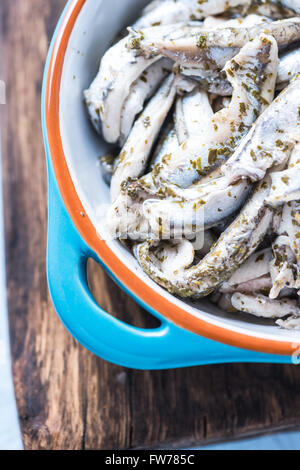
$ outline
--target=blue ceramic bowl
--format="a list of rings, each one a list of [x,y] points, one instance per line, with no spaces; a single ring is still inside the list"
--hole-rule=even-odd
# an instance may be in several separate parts
[[[290,362],[300,340],[298,332],[285,331],[239,314],[229,315],[204,300],[195,304],[175,298],[153,282],[143,273],[133,256],[116,240],[106,240],[104,216],[105,207],[109,202],[109,191],[102,179],[97,163],[97,157],[107,151],[107,145],[96,135],[88,121],[82,97],[83,90],[88,87],[97,72],[99,60],[120,28],[130,23],[147,2],[143,0],[71,0],[67,5],[58,24],[51,45],[45,69],[42,102],[42,114],[44,138],[48,165],[49,189],[48,276],[50,290],[54,305],[62,321],[73,336],[81,343],[96,354],[108,360],[128,367],[144,369],[157,369],[226,362]],[[158,329],[144,330],[130,326],[109,315],[97,305],[88,288],[86,273],[86,266],[89,256],[98,261],[118,284],[141,305],[160,320],[161,324]]]

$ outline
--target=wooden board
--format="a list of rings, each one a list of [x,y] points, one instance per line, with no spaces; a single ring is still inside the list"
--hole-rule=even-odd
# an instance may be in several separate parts
[[[300,368],[293,366],[265,365],[223,365],[158,372],[133,371],[109,364],[97,358],[75,342],[60,323],[53,309],[47,288],[45,266],[47,218],[47,193],[46,170],[40,122],[40,98],[43,68],[50,38],[65,0],[0,0],[0,19],[3,38],[1,60],[4,78],[7,84],[7,105],[2,107],[3,129],[3,156],[8,293],[14,379],[20,420],[25,447],[29,449],[103,449],[179,445],[185,446],[300,425]],[[94,292],[102,306],[112,313],[117,311],[118,317],[141,326],[152,326],[152,320],[107,277],[99,267],[90,266],[90,277]]]

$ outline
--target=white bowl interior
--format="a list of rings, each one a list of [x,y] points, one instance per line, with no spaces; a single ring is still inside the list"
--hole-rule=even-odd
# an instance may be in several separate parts
[[[106,154],[108,147],[94,131],[87,117],[82,94],[83,90],[89,87],[98,70],[101,57],[122,27],[129,24],[137,17],[138,13],[149,1],[145,0],[87,0],[77,20],[68,45],[64,64],[60,94],[60,124],[64,150],[71,175],[78,194],[89,217],[101,236],[105,238],[103,218],[105,211],[105,205],[109,204],[109,189],[103,180],[98,164],[98,156]],[[225,313],[215,307],[209,301],[203,300],[196,303],[184,302],[174,297],[158,286],[145,275],[132,255],[116,241],[106,241],[120,260],[155,290],[193,315],[216,325],[248,335],[282,341],[296,341],[300,336],[300,332],[282,330],[275,326],[273,322],[263,321],[246,315]]]

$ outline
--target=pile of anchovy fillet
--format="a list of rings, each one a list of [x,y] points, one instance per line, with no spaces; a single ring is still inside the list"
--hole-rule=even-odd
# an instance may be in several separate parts
[[[300,190],[300,0],[153,0],[145,9],[135,24],[128,28],[128,34],[110,48],[102,59],[98,75],[84,95],[92,123],[103,138],[114,147],[113,155],[101,158],[102,171],[111,188],[111,208],[107,217],[110,230],[132,250],[140,265],[150,278],[173,294],[183,298],[198,298],[206,296],[223,310],[249,313],[258,317],[273,318],[281,328],[300,329]],[[200,233],[204,240],[202,248],[196,242]]]

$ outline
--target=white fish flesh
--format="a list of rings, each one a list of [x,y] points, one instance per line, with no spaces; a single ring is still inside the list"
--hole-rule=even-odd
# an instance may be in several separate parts
[[[178,148],[179,144],[177,134],[173,123],[171,121],[166,127],[166,128],[160,137],[150,165],[151,171],[154,167],[154,166],[160,163],[165,155],[174,152]]]
[[[182,230],[182,219],[184,215],[186,234],[203,223],[203,228],[208,228],[219,222],[239,208],[246,198],[249,187],[247,182],[243,181],[237,185],[230,186],[230,178],[223,178],[210,181],[207,187],[201,185],[201,177],[215,166],[219,159],[224,159],[246,132],[254,121],[258,113],[272,100],[275,86],[276,68],[278,62],[276,41],[271,37],[267,38],[263,35],[245,46],[234,60],[227,64],[228,77],[232,81],[234,92],[230,105],[217,113],[208,121],[203,120],[203,126],[198,138],[188,140],[172,154],[166,154],[150,173],[136,182],[129,183],[115,204],[110,219],[111,228],[122,233],[120,226],[124,227],[123,218],[128,216],[124,212],[130,210],[130,237],[135,236],[142,240],[146,236],[144,223],[141,219],[147,219],[155,233],[161,229],[160,225],[169,225],[170,217],[175,229]],[[149,204],[146,211],[137,208],[136,200],[142,204],[145,199],[163,199],[167,199],[153,202],[153,210]],[[180,187],[187,188],[200,178],[200,187],[193,187],[181,194]],[[261,78],[266,74],[268,78],[260,80],[260,74],[251,72],[254,66],[261,71]],[[161,218],[156,211],[158,205],[168,218]],[[129,201],[134,196],[133,204],[136,212],[135,216]],[[208,110],[206,101],[203,109]],[[136,217],[136,223],[132,222]]]
[[[238,311],[244,312],[260,317],[274,319],[285,317],[288,315],[295,315],[300,316],[300,309],[298,306],[297,301],[291,299],[285,298],[278,300],[272,300],[267,297],[263,295],[259,295],[255,296],[238,293],[234,293],[231,298],[232,306]]]
[[[233,60],[226,64],[226,72],[234,90],[230,105],[217,113],[210,119],[203,119],[203,129],[197,138],[186,140],[177,151],[166,158],[163,164],[156,168],[153,173],[143,179],[152,185],[155,180],[158,188],[167,181],[174,183],[182,187],[188,187],[232,154],[257,117],[273,99],[275,86],[276,72],[278,61],[276,41],[271,37],[261,36],[254,41],[248,43]],[[254,74],[252,69],[257,70]]]
[[[157,93],[151,100],[143,112],[136,121],[128,138],[120,154],[119,160],[112,179],[111,186],[111,200],[114,202],[120,194],[122,185],[129,178],[136,178],[140,176],[146,166],[151,149],[156,139],[170,109],[174,101],[178,88],[186,85],[190,91],[193,84],[180,76],[171,74],[165,81]]]
[[[253,292],[260,293],[265,293],[270,291],[272,284],[270,275],[266,275],[241,283],[236,284],[232,286],[225,282],[220,286],[219,291],[220,293],[228,294],[237,292],[247,294],[252,294]]]
[[[214,233],[210,230],[207,230],[203,233],[202,246],[200,249],[197,247],[196,246],[197,251],[197,255],[201,257],[201,258],[207,255],[209,252],[213,244],[215,243],[217,238],[216,237]]]
[[[300,200],[300,145],[298,142],[292,151],[291,156],[289,162],[288,168],[282,171],[279,171],[272,173],[272,185],[271,189],[270,194],[266,200],[267,202],[275,207],[275,206],[291,201]]]
[[[242,6],[248,6],[250,2],[249,0],[208,0],[200,3],[198,0],[154,0],[143,11],[142,16],[134,25],[135,28],[140,29],[151,26],[175,23],[182,21],[187,21],[197,19],[202,19],[210,15],[217,15],[222,13],[233,7]]]
[[[122,148],[118,156],[98,158],[104,179],[110,183],[112,204],[106,220],[112,236],[121,240],[131,249],[145,273],[161,286],[177,296],[196,299],[213,294],[209,299],[226,312],[244,312],[267,319],[277,319],[276,324],[282,328],[300,330],[300,270],[300,0],[154,0],[144,9],[141,17],[128,29],[129,35],[109,49],[102,59],[97,77],[84,95],[93,125],[106,141]],[[281,93],[274,99],[275,91],[283,89]]]
[[[299,0],[252,0],[250,5],[247,11],[248,13],[253,12],[263,15],[267,16],[274,19],[286,18],[294,16],[295,12],[297,15],[300,11]]]
[[[205,30],[212,29],[235,28],[246,27],[253,26],[258,24],[271,22],[270,18],[261,15],[253,14],[249,14],[244,17],[240,17],[229,19],[225,17],[219,17],[221,16],[216,17],[212,16],[206,18],[203,22],[203,26]]]
[[[300,140],[300,79],[297,78],[276,98],[259,118],[232,157],[223,165],[223,171],[231,181],[236,181],[243,177],[247,177],[254,181],[262,179],[268,169],[275,165],[279,165],[290,157],[291,152],[296,143]]]
[[[298,14],[300,14],[300,1],[298,0],[272,0],[271,3],[277,4],[280,6],[282,6],[291,10]],[[267,5],[268,1],[269,0],[265,0],[264,1]]]
[[[161,58],[158,56],[148,59],[141,56],[137,57],[133,51],[127,48],[128,37],[125,37],[109,49],[102,58],[98,74],[92,83],[89,89],[84,92],[85,99],[92,123],[97,131],[102,134],[105,140],[110,143],[116,143],[120,137],[121,131],[121,125],[122,111],[125,101],[130,94],[132,85],[136,82],[145,70]],[[161,27],[153,28],[152,34],[159,37],[173,33],[176,36],[182,37],[181,23],[174,25],[168,25]]]
[[[161,265],[163,271],[169,276],[175,276],[181,273],[193,263],[195,255],[195,251],[192,243],[187,240],[184,239],[176,241],[161,242],[157,248],[155,254]]]
[[[270,270],[272,281],[272,288],[269,295],[270,299],[275,299],[279,296],[281,291],[286,288],[291,289],[295,287],[294,270],[295,262],[295,258],[290,246],[289,240],[288,236],[280,235],[273,244],[273,252],[274,258],[270,264]]]
[[[227,61],[236,55],[239,49],[243,47],[246,43],[255,39],[261,34],[265,34],[273,36],[279,46],[285,46],[300,39],[300,18],[297,17],[271,22],[267,24],[256,24],[252,26],[229,28],[222,28],[211,30],[204,30],[202,26],[196,26],[192,27],[188,26],[180,28],[181,38],[177,31],[170,35],[153,38],[153,33],[150,28],[139,31],[132,30],[129,36],[128,47],[134,49],[138,55],[143,55],[146,57],[152,57],[156,55],[162,55],[171,59],[182,66],[188,66],[197,65],[205,69],[219,69],[223,67]]]
[[[118,142],[122,145],[124,144],[131,130],[136,117],[143,109],[145,101],[153,95],[162,81],[172,70],[172,63],[168,60],[162,59],[145,70],[141,75],[131,86],[129,94],[124,103],[121,114],[121,134]]]
[[[300,72],[300,49],[298,46],[297,48],[287,52],[281,54],[278,69],[277,83],[282,87],[290,81],[294,76]]]
[[[121,127],[121,118],[123,105],[130,92],[131,86],[147,68],[159,59],[159,57],[148,59],[141,56],[137,58],[126,46],[127,38],[124,38],[106,52],[101,61],[99,72],[88,90],[84,92],[85,99],[92,122],[97,131],[102,134],[105,140],[110,143],[116,143],[120,137]]]
[[[164,273],[159,262],[153,252],[154,243],[149,240],[137,246],[135,252],[138,260],[144,270],[151,278],[171,292],[183,297],[202,297],[208,295],[214,290],[224,281],[229,279],[237,268],[255,251],[265,235],[272,220],[272,210],[264,204],[264,200],[269,191],[271,182],[268,176],[264,181],[259,184],[252,196],[239,215],[235,220],[220,237],[208,254],[198,264],[187,269],[179,276],[169,277]]]
[[[277,233],[278,235],[272,246],[274,258],[270,265],[270,270],[272,278],[273,287],[270,293],[270,298],[277,298],[281,291],[286,288],[291,289],[295,288],[299,290],[300,284],[300,205],[299,201],[285,203],[281,212],[281,221]]]
[[[181,189],[169,184],[169,192],[173,193],[173,197],[160,200],[155,200],[147,199],[143,204],[142,212],[144,216],[148,221],[152,231],[157,237],[160,234],[164,237],[171,232],[172,236],[177,237],[181,235],[188,237],[199,232],[206,230],[214,226],[240,208],[245,201],[249,193],[250,185],[246,180],[234,185],[230,185],[226,177],[222,177],[203,185],[199,184],[186,189]],[[178,197],[174,197],[175,193]]]
[[[201,136],[205,131],[205,126],[203,126],[203,117],[208,120],[212,118],[213,114],[213,111],[208,98],[207,93],[197,88],[196,89],[182,97],[177,98],[175,118],[175,126],[179,144],[183,144],[187,139]]]
[[[233,275],[227,282],[229,286],[234,286],[240,283],[247,283],[247,282],[261,277],[265,275],[269,274],[270,268],[270,263],[272,259],[272,252],[271,248],[268,248],[255,253],[250,257],[245,262]]]
[[[288,330],[300,330],[300,317],[296,316],[291,316],[284,320],[280,319],[276,321],[276,324],[282,328]]]
[[[180,67],[181,73],[195,80],[197,80],[202,89],[215,94],[227,97],[232,95],[232,87],[223,71],[210,71],[209,73],[200,67],[192,66],[190,67]],[[300,73],[300,47],[298,46],[297,48],[287,52],[285,51],[280,55],[276,83],[276,89],[281,90],[286,87],[294,76]]]

